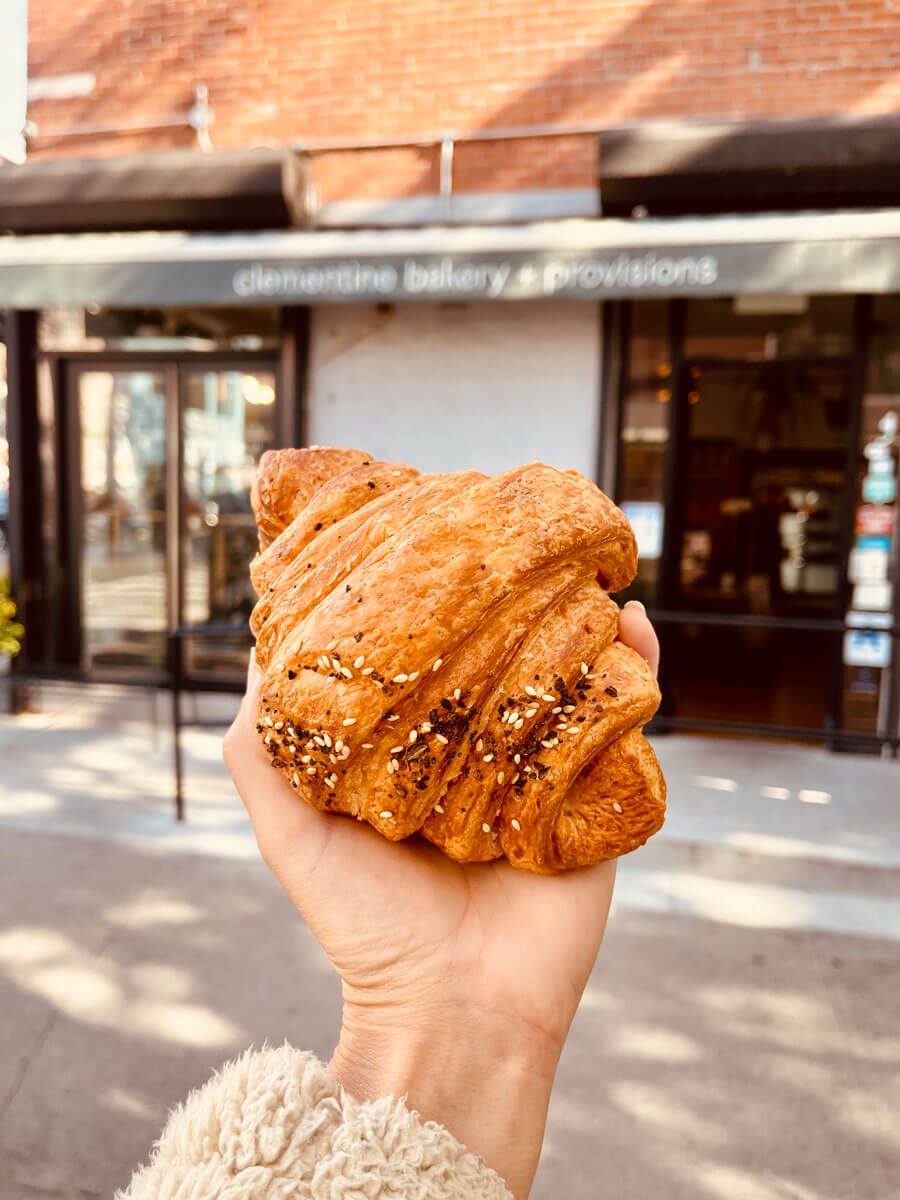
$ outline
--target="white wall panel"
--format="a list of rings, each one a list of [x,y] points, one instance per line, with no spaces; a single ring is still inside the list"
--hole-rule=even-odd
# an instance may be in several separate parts
[[[309,441],[314,444],[355,446],[378,458],[406,462],[426,471],[447,471],[473,467],[491,474],[534,459],[594,476],[597,440],[600,319],[595,303],[555,302],[453,305],[426,304],[402,306],[380,313],[371,305],[322,307],[313,312],[309,382]]]

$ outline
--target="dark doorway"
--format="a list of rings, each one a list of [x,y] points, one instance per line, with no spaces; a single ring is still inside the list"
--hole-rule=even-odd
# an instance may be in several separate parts
[[[671,717],[708,719],[724,714],[733,722],[825,729],[841,644],[834,634],[818,630],[766,628],[769,619],[827,619],[841,615],[843,541],[848,513],[851,417],[850,367],[845,360],[809,360],[726,363],[697,359],[680,364],[674,384],[674,472],[661,570],[659,603],[661,608],[693,614],[696,620],[670,624],[665,631],[668,680],[666,707]],[[704,623],[703,616],[739,619],[727,624]]]

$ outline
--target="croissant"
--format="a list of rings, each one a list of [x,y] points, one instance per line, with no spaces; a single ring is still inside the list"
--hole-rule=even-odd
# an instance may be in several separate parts
[[[356,450],[308,448],[266,452],[251,495],[261,543],[250,577],[259,598],[251,618],[258,664],[264,675],[256,726],[273,762],[304,800],[319,810],[354,815],[394,841],[418,832],[453,859],[468,863],[506,856],[513,866],[539,873],[559,872],[628,853],[660,828],[665,814],[665,785],[656,757],[641,731],[660,703],[658,687],[644,659],[616,639],[619,609],[606,593],[627,586],[636,571],[636,542],[624,514],[589,480],[536,462],[489,478],[475,471],[425,475],[404,464],[379,462]]]

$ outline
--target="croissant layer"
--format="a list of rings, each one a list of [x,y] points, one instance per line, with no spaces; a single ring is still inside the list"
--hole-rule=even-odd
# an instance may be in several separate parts
[[[475,471],[431,476],[345,448],[272,451],[262,457],[252,499],[261,541],[250,575],[259,598],[251,619],[263,681],[257,727],[274,763],[304,800],[322,811],[354,815],[394,841],[419,833],[461,863],[507,857],[515,867],[547,874],[614,858],[644,843],[665,819],[665,784],[652,750],[640,731],[659,705],[659,690],[643,658],[617,640],[618,608],[606,593],[628,585],[636,569],[636,542],[623,513],[587,479],[536,462],[489,478]]]

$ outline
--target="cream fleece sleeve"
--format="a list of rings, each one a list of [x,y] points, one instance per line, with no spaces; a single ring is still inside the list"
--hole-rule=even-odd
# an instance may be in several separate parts
[[[513,1200],[502,1179],[437,1123],[425,1121],[392,1097],[360,1103],[342,1091],[328,1069],[313,1056],[285,1044],[282,1048],[248,1052],[225,1067],[172,1113],[148,1164],[137,1171],[126,1191],[117,1193],[116,1200],[339,1200],[465,1200]]]

